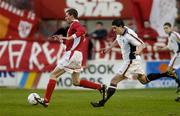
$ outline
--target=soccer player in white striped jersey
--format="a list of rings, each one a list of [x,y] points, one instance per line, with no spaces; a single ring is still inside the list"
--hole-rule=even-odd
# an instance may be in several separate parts
[[[105,53],[109,52],[117,43],[121,48],[122,55],[123,59],[123,62],[121,66],[116,74],[112,79],[110,83],[110,85],[106,93],[107,94],[106,97],[101,100],[97,102],[91,102],[91,105],[94,107],[102,107],[115,92],[116,90],[117,84],[121,81],[127,78],[131,75],[136,76],[139,81],[143,84],[145,84],[153,80],[163,77],[170,77],[174,79],[175,79],[175,77],[167,72],[163,73],[153,73],[146,75],[143,69],[142,68],[141,59],[140,55],[143,50],[145,47],[144,42],[140,39],[139,39],[137,35],[134,31],[129,28],[125,26],[123,20],[119,19],[115,19],[112,23],[112,27],[116,33],[117,36],[113,43],[110,46],[110,47],[104,49],[103,52]]]
[[[175,71],[175,69],[176,69],[180,68],[180,34],[174,31],[173,32],[172,26],[169,22],[165,22],[167,23],[163,23],[165,24],[163,25],[165,33],[168,34],[168,42],[167,46],[161,48],[158,50],[169,50],[173,52],[174,54],[174,55],[170,61],[169,65],[168,66],[167,72],[172,75],[174,75],[178,80],[178,77]],[[177,92],[179,92],[180,90],[180,85],[178,85]]]

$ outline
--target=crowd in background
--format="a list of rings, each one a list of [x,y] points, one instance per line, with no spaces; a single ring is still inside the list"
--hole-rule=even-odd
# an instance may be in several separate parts
[[[175,24],[174,29],[178,32],[180,33],[180,0],[176,0],[177,2],[176,1],[177,12],[177,16],[175,20]]]
[[[109,43],[111,43],[115,38],[116,37],[115,34],[111,28],[112,27],[105,27],[104,24],[103,20],[99,20],[94,24],[94,26],[90,25],[95,28],[90,31],[88,30],[87,35],[88,40],[89,38],[89,49],[88,53],[89,55],[89,59],[92,59],[92,52],[97,41],[105,41]],[[68,25],[65,21],[61,20],[45,20],[41,19],[36,35],[37,38],[46,39],[47,37],[52,35],[58,28],[60,32],[61,32],[62,36],[66,36]],[[147,20],[148,21],[144,21],[144,29],[140,32],[137,31],[136,26],[133,19],[125,19],[125,24],[130,28],[134,30],[138,33],[138,35],[145,43],[152,44],[152,45],[157,42],[157,39],[159,36],[156,30],[152,28],[151,27],[151,23]],[[17,7],[17,8],[31,10],[33,11],[35,6],[33,0],[3,0],[5,1]],[[177,16],[175,20],[174,29],[178,32],[180,32],[180,0],[177,0],[177,5],[176,5],[178,10],[177,12]],[[86,24],[87,20],[85,21],[82,21],[87,30],[89,25]],[[88,21],[92,21],[90,20],[88,20]]]

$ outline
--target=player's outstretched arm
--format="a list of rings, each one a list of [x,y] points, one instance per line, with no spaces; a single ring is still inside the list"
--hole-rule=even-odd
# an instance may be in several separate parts
[[[54,40],[60,40],[58,41],[63,40],[69,40],[73,39],[73,36],[65,37],[64,37],[60,35],[54,35],[52,36],[51,36],[47,39]]]
[[[73,36],[68,36],[70,37],[60,37],[61,40],[69,40],[73,39]]]
[[[101,49],[101,50],[104,54],[109,52],[109,50],[110,52],[112,48],[118,44],[117,40],[114,40],[113,42],[109,47]]]
[[[63,42],[62,35],[53,35],[49,37],[48,36],[48,40],[56,40],[60,42]]]

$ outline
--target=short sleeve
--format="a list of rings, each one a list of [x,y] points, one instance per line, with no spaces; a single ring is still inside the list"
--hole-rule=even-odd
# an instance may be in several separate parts
[[[139,38],[135,35],[131,34],[128,34],[128,39],[129,43],[130,43],[135,46],[139,46],[140,45],[145,43]]]

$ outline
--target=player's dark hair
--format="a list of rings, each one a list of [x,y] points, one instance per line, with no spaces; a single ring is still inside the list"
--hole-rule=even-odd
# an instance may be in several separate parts
[[[168,22],[167,22],[163,24],[165,25],[163,26],[166,26],[171,27],[172,25]]]
[[[103,26],[103,22],[99,22],[101,21],[95,23],[101,25]]]
[[[112,21],[112,25],[114,25],[118,27],[124,27],[124,23],[122,19],[116,19]]]
[[[65,12],[69,14],[69,15],[73,15],[73,17],[77,19],[78,17],[78,13],[76,9],[72,8],[69,9]]]

